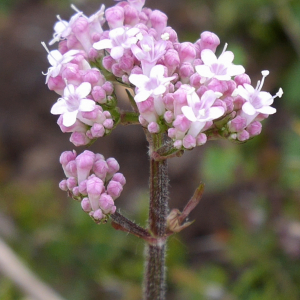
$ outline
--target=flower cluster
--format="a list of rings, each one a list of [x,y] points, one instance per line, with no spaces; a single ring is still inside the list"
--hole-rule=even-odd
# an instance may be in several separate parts
[[[167,25],[167,16],[161,11],[144,8],[145,0],[129,0],[119,2],[114,6],[105,10],[103,4],[98,12],[90,17],[86,17],[73,6],[77,12],[69,22],[59,19],[54,28],[55,32],[50,44],[59,43],[59,50],[50,51],[48,57],[51,66],[47,73],[47,85],[62,96],[52,108],[51,113],[60,115],[58,122],[63,132],[72,132],[71,141],[76,145],[88,144],[91,140],[109,133],[118,119],[115,100],[112,96],[113,86],[109,80],[120,83],[135,90],[134,98],[139,114],[139,121],[151,134],[167,131],[176,149],[191,149],[206,142],[208,138],[226,138],[244,141],[260,133],[262,120],[276,111],[272,106],[274,97],[268,93],[261,91],[264,79],[269,71],[263,71],[263,78],[254,89],[249,78],[242,66],[233,64],[234,54],[225,47],[219,57],[214,54],[221,40],[214,33],[205,31],[195,43],[179,42],[175,30]],[[275,96],[282,96],[281,88]],[[105,25],[109,30],[102,30]]]
[[[283,96],[280,88],[275,96],[261,90],[269,71],[262,71],[262,78],[254,89],[243,66],[233,64],[234,54],[227,50],[227,43],[219,56],[215,54],[220,41],[217,35],[208,31],[201,32],[199,39],[193,43],[189,42],[179,42],[176,31],[167,24],[168,17],[161,11],[144,7],[145,0],[120,1],[112,7],[105,9],[103,5],[94,15],[87,17],[74,6],[71,6],[76,12],[68,22],[58,17],[50,45],[58,43],[58,50],[49,51],[46,45],[42,43],[48,53],[48,60],[51,65],[46,74],[46,85],[61,96],[52,107],[51,114],[59,115],[58,124],[63,132],[72,132],[70,140],[75,146],[88,145],[98,138],[109,134],[119,123],[128,124],[140,123],[150,134],[167,133],[172,145],[171,151],[186,150],[205,144],[208,139],[224,138],[243,142],[261,133],[261,121],[277,111],[272,106],[274,98]],[[125,182],[124,176],[116,172],[119,167],[114,159],[104,160],[103,156],[87,151],[76,157],[76,152],[65,152],[60,159],[68,179],[61,182],[61,189],[69,191],[73,198],[81,200],[82,208],[98,221],[104,219],[115,210],[113,199],[118,197]],[[114,91],[116,83],[134,91],[134,97],[128,92],[129,99],[134,112],[120,111]]]
[[[86,212],[97,222],[106,222],[109,215],[114,213],[116,209],[114,202],[120,195],[126,182],[125,177],[119,172],[119,163],[113,158],[108,158],[106,161],[101,154],[95,154],[92,152],[87,150],[77,156],[75,151],[66,151],[61,154],[60,161],[67,179],[62,180],[59,185],[62,190],[67,191],[72,198],[81,202],[82,209]]]

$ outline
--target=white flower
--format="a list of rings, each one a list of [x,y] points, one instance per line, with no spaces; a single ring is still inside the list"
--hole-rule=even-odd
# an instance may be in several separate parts
[[[82,16],[82,12],[79,12],[72,16],[69,22],[66,21],[61,19],[60,16],[57,16],[57,17],[59,21],[55,23],[54,28],[55,33],[53,34],[53,38],[49,43],[49,45],[53,45],[55,42],[59,42],[62,38],[67,38],[65,37],[69,36],[72,31],[72,26],[75,21],[81,16]]]
[[[207,121],[211,121],[220,117],[224,114],[225,110],[222,106],[212,106],[218,97],[214,91],[210,90],[206,91],[202,96],[200,100],[197,94],[194,89],[191,89],[190,93],[187,94],[187,98],[188,106],[182,106],[182,112],[187,119],[193,122],[189,131],[192,136],[196,137],[201,130],[202,130],[205,125]]]
[[[166,87],[175,77],[164,77],[164,66],[160,65],[156,65],[151,69],[149,77],[145,75],[141,74],[134,74],[130,75],[129,80],[131,83],[137,87],[136,94],[134,98],[136,102],[141,102],[147,100],[151,96],[159,96],[165,93]]]
[[[199,75],[206,78],[215,78],[219,80],[230,80],[232,76],[243,74],[245,71],[244,67],[240,65],[236,65],[232,64],[234,58],[234,54],[230,51],[225,51],[227,44],[226,44],[224,49],[221,55],[217,58],[213,51],[209,49],[202,50],[201,55],[201,59],[204,64],[196,66],[195,68]]]
[[[274,96],[267,92],[260,92],[263,85],[265,77],[270,73],[267,71],[262,71],[263,77],[261,83],[259,80],[255,90],[251,85],[247,84],[238,86],[238,94],[246,100],[242,107],[243,112],[251,116],[259,113],[266,114],[274,114],[277,110],[269,105],[272,105],[275,97],[281,97],[283,93],[282,89],[280,88],[277,94]]]
[[[58,76],[60,72],[63,65],[71,61],[78,52],[79,54],[79,50],[71,50],[62,55],[58,50],[54,50],[50,52],[49,51],[45,44],[45,43],[42,42],[42,44],[45,48],[48,53],[48,57],[47,55],[48,60],[52,67],[49,68],[47,72],[43,75],[47,75],[46,79],[46,83],[48,83],[49,78]]]
[[[79,112],[83,111],[84,112],[89,112],[94,110],[96,106],[95,101],[85,98],[91,91],[91,84],[88,82],[84,82],[76,88],[71,84],[67,85],[64,90],[64,96],[58,99],[58,101],[53,105],[51,109],[51,113],[55,115],[62,115],[63,119],[63,125],[67,127],[72,126],[76,121]]]
[[[137,28],[132,28],[128,29],[121,27],[113,29],[109,33],[109,38],[111,39],[104,39],[100,41],[93,44],[93,47],[98,50],[105,49],[111,49],[111,50],[110,54],[112,58],[117,59],[116,60],[122,57],[124,53],[124,49],[128,49],[130,48],[132,44],[136,44],[138,40],[138,39],[134,36],[140,32],[141,31]]]

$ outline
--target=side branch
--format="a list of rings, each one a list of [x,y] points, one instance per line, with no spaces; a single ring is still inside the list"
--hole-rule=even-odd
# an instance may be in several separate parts
[[[130,233],[134,235],[147,241],[151,239],[153,239],[152,238],[149,232],[135,223],[128,219],[124,216],[118,212],[114,212],[116,213],[110,215],[111,219],[113,220],[112,222],[112,226],[117,230],[119,230]]]

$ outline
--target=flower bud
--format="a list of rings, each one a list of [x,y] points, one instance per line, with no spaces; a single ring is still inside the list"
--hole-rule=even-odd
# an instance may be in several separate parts
[[[121,183],[120,182],[111,180],[108,185],[106,189],[108,194],[114,199],[118,198],[120,195],[123,189],[123,187]]]
[[[118,6],[114,6],[107,9],[106,8],[105,15],[106,19],[110,28],[111,29],[112,29],[123,26],[124,18],[124,11],[122,7]]]
[[[246,129],[248,132],[251,138],[252,137],[258,135],[261,133],[262,127],[261,123],[257,121],[252,122],[249,126],[248,124],[248,127]]]
[[[186,135],[183,140],[183,147],[187,149],[191,149],[195,147],[196,145],[196,139],[191,135]]]
[[[99,205],[104,213],[111,213],[111,209],[113,208],[114,204],[114,202],[111,196],[106,194],[107,193],[103,193],[100,198],[99,201]]]

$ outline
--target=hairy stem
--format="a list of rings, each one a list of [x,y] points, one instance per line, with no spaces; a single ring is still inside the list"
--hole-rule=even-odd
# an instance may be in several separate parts
[[[146,244],[146,265],[144,283],[144,300],[165,300],[165,254],[166,248],[165,243],[166,239],[165,235],[166,229],[166,219],[168,211],[168,183],[167,162],[166,160],[156,161],[150,156],[150,196],[149,219],[149,230],[155,239],[154,242]],[[150,146],[150,153],[160,148],[164,142],[164,138],[163,134],[156,134],[152,136],[152,140]]]

